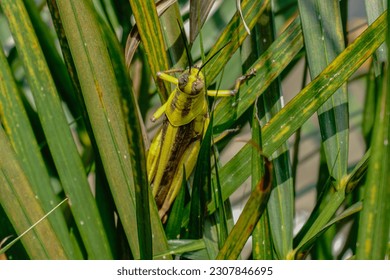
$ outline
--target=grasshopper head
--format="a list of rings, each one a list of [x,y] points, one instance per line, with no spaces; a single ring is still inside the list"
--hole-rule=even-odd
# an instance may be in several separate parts
[[[185,93],[189,95],[196,95],[203,91],[204,87],[204,77],[202,73],[199,68],[195,67],[192,67],[181,74],[178,79],[178,85],[180,90]]]

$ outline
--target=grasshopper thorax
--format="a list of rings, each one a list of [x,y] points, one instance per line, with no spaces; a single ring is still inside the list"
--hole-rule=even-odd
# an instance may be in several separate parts
[[[197,95],[204,90],[204,77],[202,73],[199,68],[195,67],[193,67],[187,70],[186,70],[179,76],[178,81],[178,85],[180,90],[185,93],[189,95]]]

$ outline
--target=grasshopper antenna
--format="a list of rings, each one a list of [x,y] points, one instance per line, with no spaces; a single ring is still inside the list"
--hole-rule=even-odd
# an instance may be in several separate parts
[[[189,51],[189,49],[186,36],[185,37],[185,32],[183,28],[180,24],[179,20],[177,18],[178,27],[179,25],[181,35],[185,48],[188,61],[189,65],[189,69],[191,72],[192,65],[193,65],[191,57]]]
[[[199,68],[199,73],[203,67],[204,68],[207,63],[208,63],[218,54],[228,45],[232,42],[230,41],[228,42],[219,49]]]

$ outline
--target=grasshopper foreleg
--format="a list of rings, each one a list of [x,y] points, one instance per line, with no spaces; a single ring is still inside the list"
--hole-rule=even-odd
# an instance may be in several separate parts
[[[216,90],[208,90],[207,93],[210,96],[217,96],[221,97],[230,96],[234,96],[239,90],[239,89],[243,83],[251,78],[256,75],[256,69],[252,68],[247,74],[243,75],[236,79],[234,88],[231,90],[220,90],[222,89]]]
[[[172,83],[176,85],[178,84],[178,79],[175,77],[168,74],[174,73],[183,72],[183,69],[171,69],[169,70],[164,71],[160,71],[157,73],[157,77],[162,80]]]

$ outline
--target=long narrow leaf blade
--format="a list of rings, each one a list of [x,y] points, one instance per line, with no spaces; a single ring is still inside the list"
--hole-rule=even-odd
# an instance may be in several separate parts
[[[344,49],[344,42],[339,4],[336,0],[330,3],[315,0],[305,1],[300,0],[299,4],[303,33],[305,41],[306,51],[311,77],[314,78]],[[348,128],[349,122],[347,101],[348,103],[346,83],[332,95],[332,97],[321,106],[318,111],[318,116],[321,133],[323,141],[324,153],[328,167],[329,173],[337,182],[347,173],[348,153],[348,138],[349,132]]]
[[[271,120],[267,125],[262,128],[263,152],[269,156],[293,134],[297,129],[303,125],[310,116],[331,96],[333,92],[343,84],[345,80],[353,74],[359,67],[364,62],[374,53],[376,49],[385,39],[386,19],[387,13],[384,13],[361,35],[333,61],[330,65],[325,68],[321,75],[314,80],[304,89],[275,116]],[[229,176],[221,176],[222,179],[221,184],[228,187],[223,189],[223,198],[227,198],[250,176],[250,170],[241,167],[250,163],[251,144],[246,144],[220,171],[220,175],[225,174]],[[250,87],[246,87],[245,94],[241,93],[241,100],[239,104],[250,101],[241,108],[247,108],[256,100],[256,91]],[[265,65],[276,60],[280,56],[276,56],[278,52],[272,53],[272,46],[269,53],[267,52],[261,57],[256,65]],[[255,85],[260,85],[269,84],[272,80],[271,76],[261,77],[257,74],[252,80],[259,78]],[[295,29],[298,34],[294,37],[300,42],[298,45],[302,46],[302,36],[299,30],[299,21],[298,25]],[[212,202],[209,206],[209,211],[214,211],[215,207]],[[220,115],[216,115],[215,122],[223,120]],[[276,40],[273,46],[277,46],[280,40]],[[260,92],[266,88],[261,86]],[[298,116],[296,112],[302,112]],[[277,71],[277,69],[272,69],[272,71]]]
[[[88,257],[92,259],[108,259],[112,258],[110,250],[98,211],[89,186],[81,160],[74,142],[51,76],[47,66],[27,13],[21,0],[13,1],[6,0],[1,2],[1,6],[5,13],[19,53],[24,64],[31,90],[33,94],[40,120],[46,136],[47,141],[60,176],[61,182],[70,200],[71,208],[88,253]]]
[[[260,181],[252,192],[237,222],[230,233],[224,245],[219,252],[216,259],[237,259],[245,244],[259,220],[266,206],[271,189],[272,183],[272,177],[273,171],[272,164],[266,160],[266,166],[265,173],[261,181]]]
[[[214,4],[215,0],[202,1],[190,0],[190,44],[192,44],[195,40],[195,39],[204,23],[210,11]]]
[[[20,164],[15,153],[12,148],[2,127],[0,125],[0,143],[2,158],[0,162],[0,202],[12,223],[17,233],[21,234],[37,221],[44,216],[44,212],[41,207],[39,202],[36,198]],[[21,240],[28,253],[32,259],[67,259],[68,257],[62,246],[60,241],[50,224],[48,220],[44,220]]]
[[[58,7],[62,22],[77,71],[83,96],[87,109],[94,135],[113,196],[118,208],[119,216],[124,227],[134,258],[140,258],[136,228],[135,193],[130,165],[126,135],[126,129],[120,103],[120,96],[114,73],[106,45],[102,38],[101,29],[91,5],[82,1],[57,1]]]
[[[33,191],[40,200],[42,206],[45,211],[49,211],[60,201],[55,195],[51,184],[49,175],[39,149],[39,147],[24,107],[20,98],[17,86],[2,50],[0,50],[0,75],[2,78],[0,85],[0,106],[2,109],[1,116],[3,125],[7,132],[13,147],[18,156],[21,160],[21,164],[31,185]],[[69,237],[68,230],[64,216],[60,211],[55,211],[48,219],[52,224],[55,231],[63,243],[69,257],[73,259],[73,247]]]
[[[390,193],[389,180],[390,158],[389,140],[390,136],[390,96],[388,90],[390,84],[387,70],[383,76],[383,85],[379,92],[376,113],[376,118],[373,130],[371,145],[371,156],[369,162],[367,178],[364,188],[363,201],[363,209],[360,217],[356,256],[359,259],[384,259],[386,255],[386,247],[388,243],[390,225],[389,221],[390,205],[389,207]],[[389,38],[387,42],[390,42]]]
[[[211,50],[206,58],[206,61],[224,46],[225,46],[208,64],[206,68],[206,75],[209,82],[212,82],[221,71],[226,63],[241,45],[248,34],[238,11],[237,11]],[[243,0],[241,6],[245,21],[250,29],[254,26],[260,16],[264,11],[268,4],[269,0],[261,0],[261,3],[249,0]]]
[[[144,46],[152,76],[157,83],[158,84],[162,85],[157,78],[157,72],[169,69],[169,65],[165,50],[163,37],[160,24],[155,5],[155,1],[151,0],[130,0],[131,5],[137,25],[140,36]],[[161,96],[162,100],[166,100],[168,94],[164,86],[160,86]]]
[[[283,143],[329,98],[344,82],[349,77],[367,60],[385,39],[386,19],[387,13],[384,13],[371,25],[349,46],[330,64],[323,70],[321,74],[306,87],[271,120],[264,129],[263,136],[265,155],[273,151]],[[299,115],[291,112],[302,112]],[[292,114],[285,114],[288,110]]]
[[[240,90],[240,99],[235,108],[233,108],[230,100],[222,100],[216,108],[215,117],[215,125],[218,132],[228,127],[239,117],[253,104],[257,97],[261,95],[269,86],[275,78],[279,76],[280,74],[294,58],[303,47],[303,41],[300,23],[300,19],[296,18],[262,55],[259,58],[250,68],[256,70],[256,75],[250,81],[251,86],[245,87]]]

